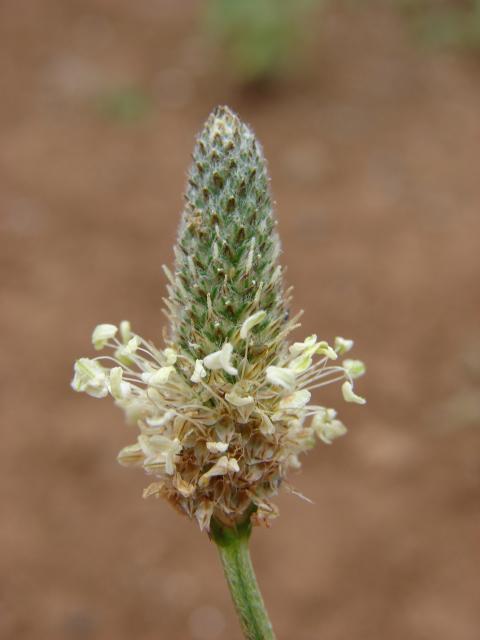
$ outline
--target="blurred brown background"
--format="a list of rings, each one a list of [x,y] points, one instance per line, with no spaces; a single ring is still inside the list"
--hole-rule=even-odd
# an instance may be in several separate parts
[[[227,103],[255,128],[269,160],[289,282],[295,286],[295,309],[305,308],[302,336],[314,331],[327,340],[338,334],[356,338],[355,356],[365,358],[369,372],[357,387],[369,399],[366,409],[342,405],[337,389],[316,398],[337,404],[351,432],[331,447],[317,446],[292,482],[315,502],[312,506],[286,494],[280,497],[281,516],[270,531],[255,530],[252,555],[280,640],[476,640],[480,637],[479,576],[480,399],[479,252],[480,66],[476,53],[428,46],[413,36],[407,18],[393,2],[332,2],[308,20],[309,43],[291,71],[271,86],[242,88],[202,26],[203,3],[174,0],[49,0],[25,2],[3,0],[0,4],[0,409],[2,433],[0,551],[0,637],[7,639],[168,640],[241,639],[213,545],[195,527],[161,502],[141,500],[144,475],[118,467],[116,452],[135,437],[112,404],[73,394],[69,387],[74,357],[90,354],[89,337],[94,324],[129,318],[137,332],[160,342],[165,281],[160,265],[170,262],[194,136],[215,104]]]

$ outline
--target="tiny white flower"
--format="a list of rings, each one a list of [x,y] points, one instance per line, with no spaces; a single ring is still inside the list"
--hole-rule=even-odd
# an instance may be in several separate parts
[[[347,429],[341,421],[335,419],[336,411],[329,409],[324,409],[313,416],[311,426],[319,438],[320,439],[327,444],[331,444],[336,439],[346,434],[347,433]]]
[[[309,368],[312,363],[312,359],[317,349],[316,345],[312,345],[304,350],[302,353],[289,363],[288,368],[291,369],[297,373],[300,373],[304,371]]]
[[[314,416],[313,421],[317,424],[329,422],[336,418],[337,414],[336,410],[332,408],[320,407]]]
[[[227,451],[228,447],[228,443],[220,442],[208,442],[207,441],[206,446],[209,451],[213,453],[224,453]]]
[[[239,422],[246,424],[251,414],[254,409],[254,398],[251,396],[241,396],[234,389],[230,392],[225,394],[225,399],[231,404],[236,407],[239,415]]]
[[[229,473],[235,473],[239,471],[239,466],[237,460],[234,458],[229,458],[226,456],[222,456],[209,470],[200,477],[199,482],[199,487],[205,487],[209,482],[212,477],[225,475]]]
[[[309,402],[311,397],[311,393],[307,390],[300,390],[282,399],[279,404],[279,409],[284,410],[301,409]]]
[[[330,422],[323,424],[317,431],[318,436],[324,443],[328,444],[332,444],[333,440],[343,436],[347,433],[347,428],[340,420],[334,420]]]
[[[116,335],[117,331],[117,327],[112,324],[101,324],[96,326],[92,334],[92,344],[96,350],[100,350],[104,348],[108,341]]]
[[[363,362],[359,360],[345,359],[342,364],[345,370],[350,377],[350,378],[355,379],[365,374],[366,368]]]
[[[105,398],[108,394],[107,378],[103,367],[97,361],[87,358],[81,358],[75,362],[74,369],[74,377],[71,383],[72,388],[78,392],[85,392],[89,395],[96,398]]]
[[[351,350],[354,344],[354,341],[350,339],[346,339],[342,337],[336,336],[334,342],[335,351],[340,355],[342,355]]]
[[[145,372],[141,374],[142,381],[152,386],[165,384],[168,380],[170,376],[175,370],[173,366],[165,366],[151,372]]]
[[[279,386],[287,390],[291,391],[294,389],[296,376],[294,371],[287,368],[280,367],[276,366],[269,366],[266,370],[266,380],[270,383],[276,386]]]
[[[361,404],[361,405],[366,404],[366,400],[363,398],[357,395],[353,392],[353,386],[349,381],[345,381],[341,388],[343,397],[346,402],[350,402],[354,403]]]
[[[222,369],[227,373],[231,375],[237,375],[238,371],[231,363],[231,358],[233,351],[233,347],[231,343],[227,342],[223,346],[221,350],[212,353],[206,356],[203,361],[204,366],[212,370],[217,370]]]
[[[247,318],[243,323],[240,330],[240,338],[244,340],[247,338],[249,333],[253,327],[260,323],[264,320],[266,316],[266,311],[260,310]]]
[[[120,367],[114,367],[110,370],[109,377],[109,382],[110,392],[114,399],[120,400],[127,398],[130,394],[132,386],[127,382],[123,381],[123,369]]]
[[[195,383],[199,383],[203,377],[204,378],[207,374],[207,373],[203,365],[203,361],[198,359],[197,359],[195,364],[194,371],[191,377],[190,378],[191,381]]]

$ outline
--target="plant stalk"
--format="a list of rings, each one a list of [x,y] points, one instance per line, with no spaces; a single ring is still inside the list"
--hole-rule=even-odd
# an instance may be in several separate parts
[[[251,525],[248,518],[246,522],[231,528],[212,520],[211,533],[211,538],[217,545],[224,572],[243,632],[247,640],[275,640],[275,635],[264,604],[252,564],[249,551],[249,541],[251,530]]]

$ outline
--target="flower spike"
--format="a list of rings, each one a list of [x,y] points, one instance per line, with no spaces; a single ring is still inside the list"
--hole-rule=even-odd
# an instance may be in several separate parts
[[[197,523],[201,530],[211,531],[219,524],[234,527],[241,523],[268,524],[279,513],[272,501],[290,470],[301,466],[301,454],[309,450],[317,438],[328,445],[347,432],[334,411],[311,403],[312,390],[340,381],[344,401],[362,404],[366,401],[353,391],[353,381],[366,371],[362,361],[341,358],[352,348],[354,341],[337,336],[332,346],[313,335],[300,342],[289,343],[289,335],[297,326],[298,317],[289,318],[289,295],[284,290],[282,268],[279,263],[280,245],[272,206],[266,164],[261,147],[250,128],[226,107],[218,107],[209,117],[196,142],[188,182],[185,205],[175,249],[174,271],[165,270],[169,280],[166,312],[170,322],[163,349],[133,333],[129,322],[97,325],[91,338],[98,357],[78,359],[74,368],[73,389],[101,399],[109,394],[124,412],[128,423],[138,428],[137,442],[123,448],[117,458],[122,465],[140,467],[153,478],[143,495],[162,497]]]

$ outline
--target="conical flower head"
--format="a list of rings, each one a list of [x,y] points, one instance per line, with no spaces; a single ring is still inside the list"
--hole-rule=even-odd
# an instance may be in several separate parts
[[[172,341],[194,357],[201,358],[230,341],[235,348],[239,341],[239,330],[245,320],[261,309],[265,315],[252,332],[251,339],[262,344],[274,341],[285,325],[286,307],[278,258],[280,247],[271,201],[266,163],[260,146],[251,129],[226,107],[219,107],[210,115],[195,145],[186,196],[186,202],[175,252],[175,273],[171,280],[168,303],[170,311]]]
[[[208,531],[212,517],[230,525],[242,520],[249,512],[256,523],[268,523],[278,512],[271,500],[282,484],[288,488],[286,477],[289,469],[300,467],[299,455],[311,448],[317,437],[327,445],[346,433],[346,427],[337,419],[335,410],[310,403],[312,390],[341,379],[343,400],[363,405],[366,401],[353,390],[354,380],[366,371],[361,361],[340,358],[354,346],[352,341],[338,336],[332,346],[313,335],[300,342],[289,343],[288,337],[298,318],[288,318],[281,268],[278,263],[279,245],[272,210],[263,152],[250,129],[225,107],[217,109],[209,118],[197,141],[175,255],[174,274],[165,269],[170,280],[166,302],[171,330],[163,350],[132,332],[129,323],[101,324],[93,331],[92,342],[96,350],[112,349],[113,354],[77,360],[72,388],[100,399],[110,394],[126,415],[127,421],[140,430],[135,443],[123,448],[118,457],[122,465],[142,467],[155,480],[145,489],[144,496],[161,496]]]

